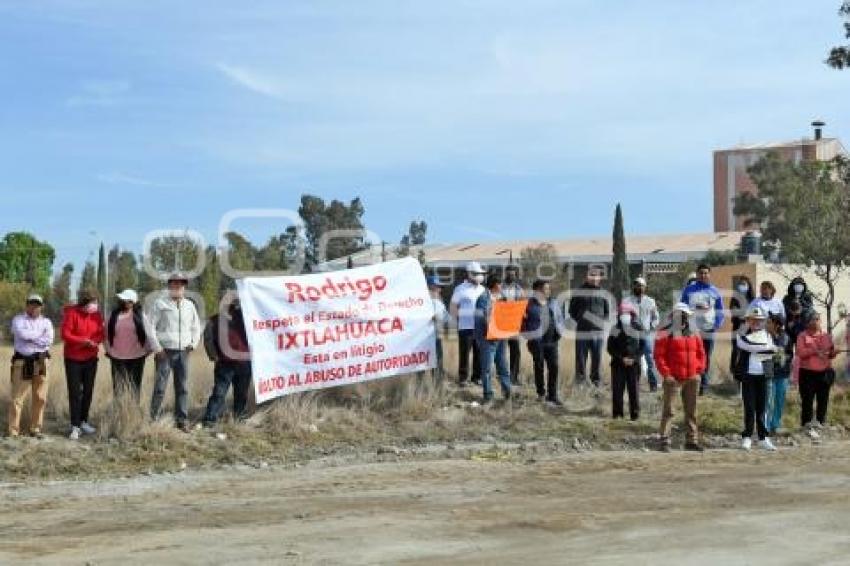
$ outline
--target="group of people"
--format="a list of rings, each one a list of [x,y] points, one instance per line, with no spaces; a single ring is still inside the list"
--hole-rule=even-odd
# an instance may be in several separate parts
[[[701,451],[696,412],[697,400],[710,387],[711,361],[717,336],[725,321],[723,293],[711,282],[711,267],[702,264],[688,281],[670,315],[662,321],[656,301],[647,292],[647,282],[642,276],[634,279],[631,292],[616,305],[616,318],[612,321],[612,296],[601,287],[602,271],[590,269],[583,284],[571,292],[567,305],[553,298],[549,281],[534,281],[529,294],[519,284],[516,266],[507,266],[504,279],[488,272],[477,262],[468,263],[465,280],[452,291],[448,312],[442,302],[441,285],[436,277],[428,280],[439,325],[450,319],[457,323],[459,351],[458,385],[465,388],[470,381],[482,387],[484,404],[491,402],[494,396],[490,373],[494,364],[504,398],[510,400],[512,388],[520,382],[520,336],[524,337],[532,360],[534,383],[539,400],[553,406],[563,406],[559,393],[558,346],[568,327],[575,332],[575,384],[600,386],[603,348],[610,356],[613,418],[625,418],[628,396],[628,415],[633,421],[640,418],[639,386],[644,364],[650,391],[662,388],[661,449],[670,450],[674,398],[681,396],[687,426],[685,449]],[[837,354],[830,335],[822,329],[811,294],[802,278],[793,279],[781,301],[771,281],[762,282],[757,295],[748,277],[739,277],[729,306],[733,331],[730,370],[739,384],[745,412],[741,447],[750,450],[756,434],[760,448],[776,450],[770,438],[780,428],[789,380],[798,381],[802,406],[801,424],[814,436],[826,420],[829,392],[835,377],[831,362]],[[519,335],[507,340],[487,335],[494,303],[527,298],[527,305]]]
[[[697,399],[710,385],[711,358],[717,334],[725,321],[722,292],[711,283],[711,267],[701,264],[664,321],[643,277],[634,278],[631,292],[616,305],[616,320],[610,324],[612,296],[601,287],[602,272],[590,269],[582,286],[572,292],[566,306],[553,297],[550,281],[536,279],[527,293],[520,283],[517,266],[508,266],[503,277],[489,273],[476,261],[466,265],[466,279],[453,290],[448,310],[443,302],[441,281],[436,276],[427,279],[433,305],[439,375],[443,374],[441,329],[452,319],[458,327],[458,385],[465,388],[470,381],[481,386],[485,405],[495,398],[490,376],[494,365],[504,399],[520,381],[521,335],[531,356],[537,399],[555,408],[563,405],[559,391],[559,342],[569,328],[575,332],[576,384],[600,387],[602,348],[610,355],[613,418],[624,418],[627,395],[629,418],[640,419],[639,384],[644,363],[651,392],[662,387],[661,448],[669,451],[674,397],[681,396],[687,430],[685,449],[701,451],[696,414]],[[65,308],[61,325],[69,410],[69,439],[96,433],[89,416],[101,350],[110,359],[114,398],[127,394],[138,404],[146,358],[154,356],[155,376],[148,415],[158,420],[169,381],[173,381],[175,426],[189,432],[189,356],[202,340],[207,354],[214,363],[214,384],[203,417],[203,424],[214,425],[224,412],[227,393],[233,388],[233,414],[238,418],[245,417],[252,378],[248,342],[239,300],[232,301],[226,312],[214,315],[203,325],[193,302],[186,297],[187,277],[178,274],[168,278],[167,289],[145,312],[134,289],[126,289],[116,296],[117,305],[105,320],[94,291],[81,289],[76,303]],[[740,276],[729,305],[733,332],[730,370],[740,385],[744,411],[742,448],[751,450],[754,434],[761,448],[776,450],[770,438],[780,428],[789,380],[798,383],[802,405],[801,423],[814,437],[826,420],[830,389],[836,377],[831,362],[838,355],[829,333],[824,331],[804,279],[793,279],[783,300],[770,280],[761,283],[757,295],[749,278]],[[41,437],[48,386],[47,378],[54,333],[52,322],[42,314],[43,298],[33,293],[11,324],[14,346],[11,368],[11,395],[8,423],[8,436],[19,436],[22,409],[27,393],[31,392],[30,435]],[[520,332],[506,339],[490,334],[491,315],[498,301],[514,301],[527,299]]]
[[[733,319],[734,337],[731,364],[732,373],[740,385],[744,409],[744,430],[742,434],[742,449],[751,450],[753,435],[757,435],[759,445],[768,450],[776,450],[770,438],[781,426],[787,388],[790,380],[798,385],[801,403],[801,426],[808,429],[810,435],[818,437],[817,430],[826,422],[830,391],[836,377],[831,364],[838,352],[829,333],[822,328],[820,316],[814,308],[813,299],[804,280],[799,277],[792,280],[783,299],[777,297],[777,289],[771,281],[762,282],[756,297],[752,283],[747,277],[739,277],[737,284],[738,297],[732,299],[739,310],[748,301],[744,316]]]
[[[201,342],[203,325],[194,303],[186,297],[187,277],[176,273],[167,280],[167,292],[155,300],[149,310],[145,313],[135,290],[127,289],[116,295],[116,306],[107,319],[103,316],[96,291],[88,289],[79,290],[77,303],[64,308],[61,325],[64,365],[68,394],[69,424],[68,437],[73,440],[97,432],[90,420],[90,410],[94,393],[99,357],[102,350],[110,361],[114,398],[127,395],[137,404],[140,400],[143,372],[148,356],[154,355],[155,376],[149,411],[150,419],[159,420],[169,380],[174,383],[174,424],[186,433],[192,429],[189,420],[189,372],[190,354]],[[27,394],[31,391],[29,434],[41,438],[48,385],[47,380],[51,346],[54,340],[54,325],[42,312],[45,301],[39,294],[30,294],[27,299],[24,311],[13,318],[11,325],[14,349],[11,368],[11,395],[7,432],[10,437],[19,437],[21,413]],[[207,355],[214,363],[214,385],[203,416],[204,425],[214,425],[222,415],[228,390],[233,386],[233,410],[236,417],[245,416],[251,381],[251,370],[247,338],[239,302],[232,301],[225,315],[213,314],[203,330],[203,341]]]
[[[559,344],[571,320],[576,333],[576,384],[600,386],[602,354],[605,347],[612,358],[613,410],[615,417],[624,417],[624,393],[629,391],[629,417],[639,419],[638,384],[641,373],[641,360],[645,360],[650,388],[657,391],[659,379],[653,354],[653,335],[661,321],[656,301],[647,294],[647,281],[640,276],[634,280],[631,294],[619,305],[615,331],[609,333],[610,297],[601,285],[602,275],[600,270],[589,269],[584,285],[573,292],[566,310],[553,295],[550,282],[543,279],[534,280],[528,293],[519,282],[517,265],[506,266],[504,279],[496,274],[489,274],[477,261],[466,265],[466,278],[453,290],[447,311],[442,301],[441,285],[437,277],[429,277],[428,282],[435,308],[435,319],[439,325],[450,319],[456,323],[458,342],[458,385],[465,388],[471,382],[482,387],[484,404],[492,401],[491,371],[494,363],[503,396],[510,399],[512,387],[520,384],[521,335],[532,358],[534,383],[539,400],[553,406],[563,406],[559,391]],[[519,334],[506,339],[487,336],[494,302],[515,300],[528,299]],[[439,352],[443,348],[438,338]]]

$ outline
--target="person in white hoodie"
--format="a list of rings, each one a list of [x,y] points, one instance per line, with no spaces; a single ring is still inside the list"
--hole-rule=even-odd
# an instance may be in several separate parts
[[[150,410],[152,420],[160,418],[161,406],[168,384],[169,374],[173,374],[175,398],[174,416],[176,426],[185,432],[189,432],[191,428],[188,422],[188,393],[189,355],[199,343],[201,336],[201,323],[194,303],[185,298],[185,290],[189,280],[183,275],[175,274],[168,278],[168,292],[154,303],[149,318],[154,332],[151,338],[151,345],[155,355],[155,381]]]

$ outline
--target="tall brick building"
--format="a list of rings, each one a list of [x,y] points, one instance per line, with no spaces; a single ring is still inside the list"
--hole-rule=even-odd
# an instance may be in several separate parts
[[[733,215],[734,197],[744,193],[754,193],[756,188],[747,174],[747,168],[756,162],[770,151],[775,151],[783,158],[796,162],[814,160],[830,160],[840,154],[848,154],[838,138],[822,138],[823,122],[813,122],[814,139],[804,138],[795,141],[745,145],[740,145],[727,149],[715,151],[713,157],[714,195],[714,232],[738,231],[745,229],[742,218]]]

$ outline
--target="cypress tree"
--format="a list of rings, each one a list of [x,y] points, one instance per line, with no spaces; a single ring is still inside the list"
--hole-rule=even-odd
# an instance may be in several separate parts
[[[618,301],[621,301],[629,288],[629,268],[627,259],[626,242],[624,231],[624,225],[621,205],[618,203],[616,208],[613,231],[613,255],[611,275],[611,288],[612,292]]]

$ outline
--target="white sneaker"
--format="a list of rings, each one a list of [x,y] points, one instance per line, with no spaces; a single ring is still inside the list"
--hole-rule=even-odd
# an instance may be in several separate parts
[[[776,451],[777,449],[775,445],[773,444],[769,438],[765,438],[765,439],[759,442],[759,447],[767,451]]]
[[[81,429],[78,427],[72,427],[68,438],[75,441],[80,439],[81,434]]]
[[[809,429],[807,433],[810,438],[814,440],[816,440],[820,438],[820,434],[819,433],[815,428],[809,428]]]
[[[744,437],[742,441],[741,448],[746,451],[750,451],[752,447],[752,439],[748,437]]]
[[[95,433],[96,432],[96,428],[86,422],[82,422],[80,426],[80,429],[83,434],[87,435],[91,435]]]

